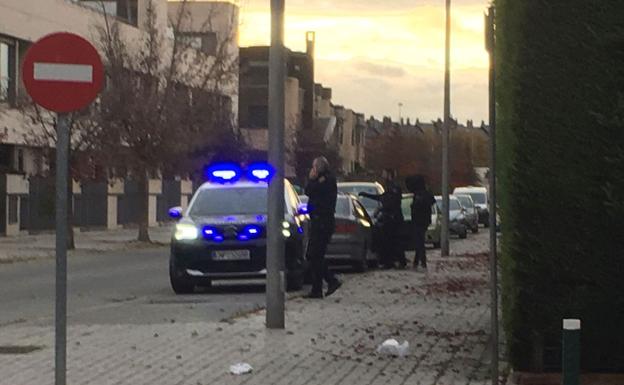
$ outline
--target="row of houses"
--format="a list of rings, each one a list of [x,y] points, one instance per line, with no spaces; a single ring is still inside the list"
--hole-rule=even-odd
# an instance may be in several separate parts
[[[39,231],[53,228],[52,185],[46,172],[54,166],[47,164],[42,154],[49,150],[32,144],[27,138],[31,122],[15,106],[26,94],[21,79],[21,65],[28,47],[35,41],[52,32],[69,31],[95,41],[97,27],[110,17],[119,22],[121,32],[130,41],[138,41],[147,34],[148,8],[152,13],[161,36],[171,38],[174,33],[173,25],[183,5],[188,19],[176,29],[193,48],[209,55],[225,52],[233,62],[238,63],[238,73],[231,85],[220,90],[231,109],[232,125],[243,140],[251,157],[265,158],[268,146],[268,116],[269,46],[238,47],[238,6],[222,1],[112,0],[3,0],[0,4],[0,235],[13,234],[23,231]],[[380,121],[333,102],[332,89],[315,81],[315,33],[307,32],[305,53],[287,50],[287,77],[285,85],[286,161],[286,177],[301,181],[306,175],[313,158],[321,154],[329,157],[343,177],[365,171],[367,143],[387,130],[396,129],[415,134],[436,128],[434,123],[393,122],[388,117]],[[108,180],[83,181],[74,185],[74,219],[76,226],[113,228],[132,224],[135,220],[138,195],[135,181],[112,178]],[[186,205],[194,183],[189,180],[173,177],[163,179],[155,174],[149,184],[150,224],[161,221],[167,205]]]

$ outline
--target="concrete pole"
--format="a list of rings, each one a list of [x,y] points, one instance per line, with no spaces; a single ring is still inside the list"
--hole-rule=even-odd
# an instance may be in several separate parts
[[[446,0],[446,28],[445,51],[445,66],[444,89],[444,123],[442,139],[442,216],[441,255],[444,257],[449,256],[450,252],[449,247],[449,158],[450,114],[450,46],[451,24],[451,0]]]
[[[67,310],[67,262],[68,202],[68,165],[69,133],[69,117],[65,114],[58,114],[57,121],[56,166],[56,278],[55,285],[56,289],[55,304],[55,385],[66,385],[66,380]]]
[[[495,87],[495,10],[493,6],[489,8],[486,18],[486,47],[489,53],[490,62],[489,77],[489,123],[490,127],[489,131],[490,147],[489,198],[489,207],[490,267],[491,315],[491,348],[492,356],[491,369],[492,385],[498,385],[499,369],[499,351],[498,314],[498,275],[496,213],[497,209],[496,198],[496,110]]]
[[[284,151],[285,99],[285,72],[286,66],[284,42],[284,0],[271,0],[271,42],[269,64],[269,130],[268,159],[276,172],[269,186],[267,233],[267,256],[266,260],[267,272],[266,295],[266,327],[272,329],[283,329],[285,325],[284,309],[285,305],[285,263],[284,259],[285,249],[282,231],[282,223],[284,219]]]

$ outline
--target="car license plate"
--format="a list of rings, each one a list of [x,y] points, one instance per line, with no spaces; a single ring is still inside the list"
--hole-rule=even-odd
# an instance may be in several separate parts
[[[250,260],[250,250],[218,250],[213,252],[213,260],[220,261],[233,261]]]

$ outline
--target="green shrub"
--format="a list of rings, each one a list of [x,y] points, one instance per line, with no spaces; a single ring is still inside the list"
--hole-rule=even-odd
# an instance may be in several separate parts
[[[580,318],[582,322],[582,365],[585,370],[624,370],[624,215],[624,7],[621,0],[496,0],[497,16],[497,79],[499,174],[502,218],[504,225],[502,265],[503,279],[503,318],[512,365],[518,370],[557,369],[559,362],[562,318]]]

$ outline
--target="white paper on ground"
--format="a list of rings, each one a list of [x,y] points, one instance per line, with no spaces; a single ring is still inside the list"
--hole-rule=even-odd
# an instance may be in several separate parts
[[[230,373],[234,375],[242,375],[246,374],[251,373],[253,369],[252,366],[247,363],[238,363],[230,366]]]
[[[376,351],[380,354],[384,354],[401,357],[405,357],[408,353],[409,347],[409,342],[405,341],[401,345],[396,339],[389,339],[380,344]]]

